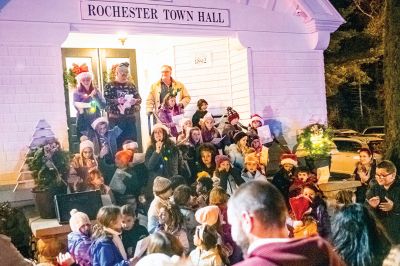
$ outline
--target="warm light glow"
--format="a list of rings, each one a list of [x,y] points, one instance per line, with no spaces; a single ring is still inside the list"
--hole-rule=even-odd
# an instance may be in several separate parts
[[[122,46],[124,46],[126,41],[128,37],[128,34],[125,32],[121,31],[117,33],[118,39],[120,41]]]

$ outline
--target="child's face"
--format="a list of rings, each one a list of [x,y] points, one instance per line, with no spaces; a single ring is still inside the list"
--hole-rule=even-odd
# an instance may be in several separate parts
[[[122,215],[118,215],[117,219],[115,221],[111,222],[110,227],[110,229],[112,229],[118,232],[122,232]]]
[[[200,108],[201,111],[206,111],[208,107],[208,104],[204,103],[203,102]]]
[[[183,125],[183,129],[185,129],[189,127],[192,127],[192,121],[191,120],[187,120]]]
[[[82,225],[79,229],[80,233],[85,234],[83,235],[90,236],[91,234],[91,224],[86,224]]]
[[[293,165],[291,164],[290,164],[287,163],[283,165],[283,167],[285,170],[285,171],[289,172],[293,169]]]
[[[300,172],[297,174],[297,178],[303,182],[306,182],[308,180],[309,176],[307,172]]]
[[[123,230],[124,230],[128,231],[132,229],[136,220],[136,217],[134,216],[126,215],[122,215],[122,226]]]
[[[252,126],[253,128],[257,128],[261,126],[261,122],[257,120],[252,122]]]
[[[203,151],[202,153],[201,151],[201,158],[203,163],[207,165],[211,164],[212,160],[212,156],[211,152],[207,151]]]
[[[261,146],[261,143],[259,139],[254,139],[251,144],[253,148],[257,149],[258,148]]]
[[[238,123],[239,119],[237,118],[233,118],[235,119],[231,120],[230,124],[232,125],[236,125]]]
[[[153,135],[156,142],[159,141],[163,141],[163,136],[164,138],[163,131],[161,128],[157,128],[155,129],[154,130]]]
[[[312,200],[314,200],[314,199],[316,195],[315,191],[307,187],[303,189],[302,195],[307,197]]]
[[[251,161],[250,161],[245,164],[246,168],[248,171],[253,173],[257,171],[258,165],[258,163]]]
[[[94,186],[98,187],[102,185],[104,185],[104,180],[103,176],[96,174],[92,181],[91,182]]]
[[[174,97],[172,97],[168,99],[168,106],[170,107],[174,107],[176,103],[176,98]]]
[[[102,136],[104,136],[106,133],[108,129],[107,123],[100,123],[96,128],[97,133]]]
[[[194,142],[196,143],[200,141],[201,137],[201,132],[198,130],[193,130],[191,133],[191,137]]]
[[[93,156],[93,152],[91,148],[85,148],[84,150],[83,148],[82,154],[84,159],[91,159]]]
[[[210,130],[212,127],[213,129],[214,123],[213,125],[213,120],[211,119],[207,119],[206,118],[205,123],[206,128]]]
[[[199,182],[197,182],[196,187],[196,193],[199,195],[201,195],[203,191],[203,185]]]
[[[247,141],[248,137],[246,136],[242,138],[239,140],[239,146],[243,147],[246,146],[247,146]]]
[[[219,168],[220,170],[224,170],[229,171],[230,167],[230,162],[228,161],[224,161],[220,163],[220,167]]]
[[[159,217],[159,223],[162,224],[168,224],[170,218],[169,215],[168,211],[164,208],[161,208],[159,214],[158,219]]]

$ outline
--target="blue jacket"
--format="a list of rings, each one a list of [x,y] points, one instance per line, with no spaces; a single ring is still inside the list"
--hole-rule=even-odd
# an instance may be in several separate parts
[[[129,266],[129,262],[124,260],[118,249],[113,242],[111,237],[102,237],[95,240],[90,249],[90,253],[92,258],[92,266]]]
[[[92,243],[91,238],[88,236],[79,233],[73,232],[72,232],[68,234],[68,250],[70,254],[74,257],[77,264],[84,266],[90,266],[92,265],[91,261],[91,257],[89,253],[90,247]]]

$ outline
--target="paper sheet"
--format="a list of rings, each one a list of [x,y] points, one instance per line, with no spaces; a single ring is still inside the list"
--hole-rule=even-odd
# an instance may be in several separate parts
[[[150,241],[150,236],[148,236],[138,241],[136,247],[135,252],[133,257],[142,257],[146,251]]]
[[[172,116],[172,120],[176,125],[177,131],[180,132],[182,131],[182,129],[180,125],[180,121],[184,118],[184,115],[182,114],[180,115]]]
[[[327,183],[329,179],[330,175],[329,166],[325,166],[323,167],[317,168],[317,172],[318,184],[325,183]]]
[[[268,125],[263,125],[265,126],[258,127],[257,130],[258,135],[262,144],[268,143],[273,141],[273,139],[271,135],[270,129]]]

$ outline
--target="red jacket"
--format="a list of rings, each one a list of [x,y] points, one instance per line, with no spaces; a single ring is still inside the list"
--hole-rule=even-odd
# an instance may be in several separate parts
[[[333,250],[332,246],[325,240],[320,237],[314,237],[310,238],[306,238],[290,240],[289,242],[271,243],[266,244],[257,248],[242,262],[235,264],[235,266],[287,266],[329,266],[327,265],[336,266],[344,266],[345,264]]]

